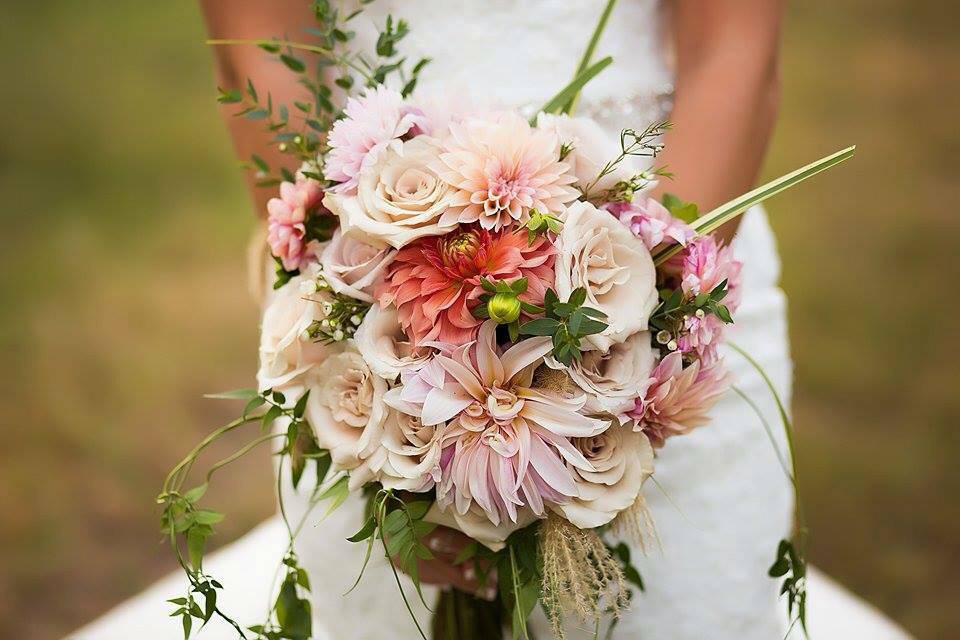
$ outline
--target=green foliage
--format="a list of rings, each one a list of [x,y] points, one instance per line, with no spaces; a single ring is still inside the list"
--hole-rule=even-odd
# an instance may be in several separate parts
[[[558,218],[548,213],[542,213],[535,209],[530,211],[530,218],[524,226],[528,235],[528,244],[532,245],[536,238],[549,232],[557,234],[562,230],[562,221]],[[561,160],[563,154],[561,149]]]
[[[677,218],[689,224],[695,221],[699,216],[699,211],[698,206],[694,203],[685,202],[675,195],[670,193],[665,193],[662,198],[662,204],[666,207],[673,217]]]
[[[786,594],[788,616],[801,624],[805,634],[807,633],[806,620],[806,578],[807,562],[796,544],[791,540],[784,539],[779,542],[776,557],[768,572],[769,576],[773,578],[784,578],[780,591],[781,596]]]
[[[347,539],[352,542],[367,542],[364,564],[350,592],[359,584],[371,556],[375,542],[379,540],[392,569],[402,598],[422,638],[426,640],[426,636],[410,605],[399,579],[398,568],[410,577],[422,602],[426,605],[422,591],[417,562],[421,560],[432,560],[434,556],[423,539],[435,529],[437,525],[424,521],[432,503],[428,498],[406,501],[392,491],[380,488],[373,493],[368,506],[367,518],[359,531]]]
[[[686,296],[681,288],[671,289],[661,289],[659,293],[660,302],[651,315],[649,322],[651,328],[656,330],[655,340],[662,352],[666,353],[676,349],[675,339],[683,333],[686,319],[691,316],[703,317],[709,314],[714,315],[725,323],[734,323],[729,309],[722,303],[728,292],[726,278],[708,293],[702,293],[695,296]]]
[[[528,278],[519,278],[510,283],[504,280],[491,280],[482,276],[481,285],[485,292],[479,298],[480,303],[472,311],[473,315],[480,318],[492,319],[499,324],[507,325],[510,338],[513,342],[519,338],[520,330],[519,320],[521,312],[531,315],[544,312],[542,308],[520,300],[519,296],[526,292],[528,285]]]
[[[588,200],[602,194],[594,194],[593,192],[600,180],[613,172],[626,157],[655,157],[663,150],[663,145],[658,140],[662,134],[671,128],[671,124],[667,121],[662,121],[650,125],[641,131],[630,128],[621,131],[620,140],[621,150],[617,157],[605,164],[598,174],[586,187],[582,188],[583,197]]]
[[[552,336],[554,358],[569,367],[573,361],[581,359],[581,341],[584,337],[600,333],[609,326],[604,322],[606,315],[599,310],[583,306],[586,299],[586,291],[583,287],[573,290],[566,302],[561,302],[553,289],[548,289],[544,297],[544,317],[528,321],[519,327],[520,334],[535,336]]]

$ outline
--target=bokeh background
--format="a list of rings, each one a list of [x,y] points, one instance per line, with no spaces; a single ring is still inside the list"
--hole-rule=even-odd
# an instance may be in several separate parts
[[[0,372],[0,635],[21,640],[55,639],[174,568],[159,540],[153,498],[167,469],[207,430],[231,418],[235,407],[200,398],[204,392],[249,385],[254,371],[257,311],[245,288],[244,247],[254,224],[235,159],[213,101],[213,79],[197,7],[191,1],[131,2],[124,0],[5,0],[0,8],[0,212],[0,344],[4,360]],[[768,205],[782,250],[796,368],[795,410],[814,562],[924,639],[953,637],[960,624],[960,487],[958,293],[960,127],[957,123],[960,5],[932,0],[806,0],[792,3],[785,33],[783,99],[780,123],[764,173],[770,178],[852,142],[860,145],[857,159]],[[230,513],[216,542],[226,543],[272,512],[270,465],[265,454],[252,456],[223,478],[210,500]]]

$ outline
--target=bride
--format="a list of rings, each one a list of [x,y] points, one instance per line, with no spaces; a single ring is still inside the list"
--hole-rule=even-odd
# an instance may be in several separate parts
[[[674,125],[658,163],[667,164],[677,178],[660,186],[707,210],[753,187],[776,116],[778,90],[777,63],[782,5],[781,0],[674,0],[619,0],[610,18],[596,56],[613,55],[614,63],[584,89],[578,108],[614,133],[669,117]],[[778,583],[766,575],[778,542],[791,529],[792,489],[754,412],[733,392],[715,406],[711,425],[670,442],[658,453],[656,483],[647,484],[646,495],[663,547],[633,554],[646,586],[617,626],[614,638],[769,640],[785,637],[785,604],[778,600]],[[367,6],[354,25],[361,50],[389,14],[409,21],[412,31],[402,44],[405,56],[433,58],[421,77],[418,92],[460,92],[513,107],[540,104],[569,80],[605,2],[599,0],[380,0]],[[363,547],[346,541],[361,521],[361,500],[355,498],[299,536],[297,551],[312,580],[316,639],[407,639],[417,637],[385,560],[372,561],[356,591],[344,597],[362,563]],[[774,241],[762,210],[753,210],[734,226],[719,231],[743,261],[744,297],[730,339],[752,354],[771,376],[782,397],[790,396],[791,372],[783,294],[777,287],[779,266]],[[222,606],[250,624],[261,621],[284,538],[277,521],[271,521],[211,559],[210,569],[226,585]],[[213,37],[255,38],[297,33],[312,20],[306,0],[201,1]],[[905,638],[905,634],[815,572],[809,585],[811,634],[821,638]],[[164,599],[178,592],[172,577],[73,638],[92,639],[174,637],[177,622],[165,620]],[[227,87],[241,86],[247,76],[284,104],[300,98],[298,85],[254,46],[217,49],[220,83]],[[740,387],[771,417],[776,409],[759,376],[732,350],[726,357]],[[422,569],[423,580],[484,593],[472,574],[438,559]],[[267,141],[257,123],[227,116],[240,156],[266,155]],[[446,529],[431,541],[439,557],[451,557],[462,542],[460,534]],[[307,507],[307,496],[289,492],[284,501],[292,520]],[[235,637],[231,630],[210,624],[200,638]],[[259,212],[264,213],[268,190],[251,188]],[[550,637],[542,619],[534,620],[536,637]],[[280,154],[266,159],[273,165],[284,162]]]

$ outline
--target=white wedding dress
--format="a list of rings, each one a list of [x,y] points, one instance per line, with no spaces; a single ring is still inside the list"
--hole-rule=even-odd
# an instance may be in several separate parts
[[[766,576],[778,542],[790,530],[793,501],[790,486],[758,418],[742,399],[730,392],[715,408],[712,423],[690,435],[672,440],[658,453],[655,482],[646,484],[645,494],[663,544],[646,555],[635,549],[634,558],[646,585],[617,627],[614,637],[650,640],[779,640],[786,633],[785,604],[778,599],[778,582]],[[412,31],[401,47],[410,58],[429,57],[434,61],[423,72],[420,88],[425,91],[462,91],[517,107],[541,104],[568,81],[602,9],[604,0],[380,0],[368,6],[358,21],[359,42],[375,37],[373,26],[390,13],[409,21]],[[322,521],[322,506],[298,539],[297,551],[312,580],[316,640],[408,640],[417,637],[387,563],[375,555],[358,588],[344,598],[362,564],[363,546],[345,541],[361,524],[361,500],[353,498]],[[669,113],[672,80],[661,7],[653,0],[620,0],[596,53],[613,56],[615,62],[585,88],[579,109],[616,133],[623,127],[641,128]],[[763,211],[755,210],[745,215],[734,245],[744,263],[744,296],[730,339],[751,353],[771,376],[782,397],[790,398],[791,374],[783,294],[777,287],[779,265],[774,241]],[[268,606],[268,593],[286,538],[276,518],[211,558],[206,567],[226,585],[221,606],[247,624],[261,623]],[[907,635],[814,570],[809,581],[809,616],[812,638],[894,640]],[[72,637],[82,640],[177,638],[179,620],[167,618],[165,599],[181,594],[182,577],[172,576]],[[766,387],[742,357],[731,351],[726,358],[742,389],[776,425],[776,408]],[[295,522],[306,506],[306,496],[289,493],[285,501],[290,519]],[[228,626],[213,621],[199,638],[235,638]],[[538,639],[550,637],[539,617],[535,622]],[[418,606],[419,619],[427,623],[430,614]],[[592,631],[569,637],[592,637]]]

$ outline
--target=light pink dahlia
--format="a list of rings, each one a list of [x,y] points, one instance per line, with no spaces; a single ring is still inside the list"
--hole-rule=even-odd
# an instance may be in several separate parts
[[[534,371],[552,347],[549,337],[523,340],[501,353],[496,344],[494,321],[482,324],[476,341],[459,346],[447,354],[440,353],[410,387],[404,384],[389,391],[383,399],[398,411],[413,413],[425,426],[445,424],[438,435],[441,454],[438,461],[437,506],[443,511],[452,505],[461,516],[478,505],[493,524],[518,521],[518,514],[527,508],[539,517],[545,514],[545,504],[559,504],[578,494],[570,466],[587,471],[594,470],[569,438],[594,436],[608,427],[606,422],[580,414],[585,396],[562,395],[545,389],[533,388]]]
[[[674,218],[662,204],[653,198],[646,198],[634,203],[620,202],[607,204],[602,207],[613,214],[623,223],[638,237],[642,239],[647,249],[651,250],[665,241],[670,241],[684,245],[695,236],[692,228],[681,220]]]
[[[672,352],[663,358],[651,374],[640,397],[636,400],[635,409],[627,414],[637,420],[636,428],[647,434],[654,446],[661,447],[668,436],[683,434],[708,422],[708,412],[730,385],[729,375],[719,360],[709,364],[697,360],[684,368],[682,353]]]
[[[404,137],[417,134],[423,114],[407,104],[400,93],[382,86],[367,90],[362,96],[348,99],[343,118],[334,123],[328,138],[330,150],[324,165],[324,178],[340,183],[331,190],[342,193],[353,193],[356,189],[361,170],[374,162],[382,150]]]
[[[545,213],[561,214],[565,205],[577,198],[579,192],[571,186],[575,179],[568,164],[559,160],[561,140],[554,133],[531,128],[527,121],[512,112],[502,112],[485,119],[476,118],[450,125],[450,133],[439,159],[432,168],[446,182],[456,189],[452,204],[441,218],[441,224],[468,223],[478,222],[482,228],[498,230],[516,222],[526,222],[532,209]]]
[[[522,277],[528,278],[528,289],[519,298],[534,304],[540,304],[547,288],[552,285],[554,277],[553,266],[556,249],[542,236],[529,245],[526,235],[507,230],[491,231],[475,226],[462,226],[444,236],[427,236],[410,243],[399,251],[388,269],[385,281],[378,292],[380,307],[397,306],[399,322],[407,334],[416,344],[437,340],[448,343],[461,344],[474,338],[481,321],[471,313],[483,292],[481,278],[512,281]]]
[[[285,270],[292,271],[299,269],[303,262],[315,255],[316,243],[306,243],[304,239],[306,232],[305,222],[308,216],[315,213],[320,208],[323,192],[319,182],[298,173],[295,183],[283,182],[280,186],[280,197],[270,199],[267,204],[268,214],[268,240],[272,254],[281,260]]]

